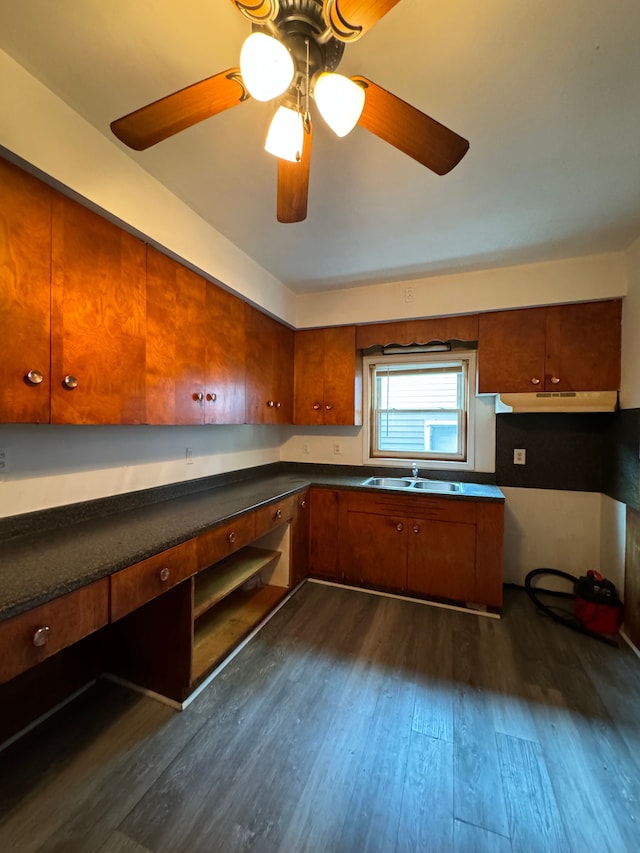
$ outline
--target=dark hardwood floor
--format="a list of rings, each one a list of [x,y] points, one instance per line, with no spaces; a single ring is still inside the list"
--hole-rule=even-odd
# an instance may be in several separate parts
[[[182,714],[104,681],[0,754],[0,850],[15,853],[31,851],[126,853],[269,851],[285,853],[446,852],[635,853],[640,849],[640,662],[625,645],[616,650],[540,617],[523,591],[508,591],[501,621],[308,582],[303,586]]]

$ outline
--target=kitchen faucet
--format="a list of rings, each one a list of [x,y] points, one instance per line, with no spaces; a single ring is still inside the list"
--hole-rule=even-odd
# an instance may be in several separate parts
[[[419,471],[417,462],[412,463],[411,471],[412,477],[415,479],[419,477]]]

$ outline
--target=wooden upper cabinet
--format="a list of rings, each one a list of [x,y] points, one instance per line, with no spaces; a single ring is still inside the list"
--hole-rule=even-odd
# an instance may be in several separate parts
[[[480,315],[478,359],[478,393],[521,393],[541,391],[594,391],[617,390],[620,384],[621,330],[621,303],[619,299],[594,303],[579,303],[541,308],[495,312]]]
[[[53,194],[52,245],[51,364],[51,421],[55,423],[98,424],[137,424],[145,421],[145,273],[146,247],[142,242],[86,208],[59,194]]]
[[[206,297],[205,328],[205,424],[240,424],[245,422],[246,342],[245,313],[245,304],[238,298],[216,286],[208,283]]]
[[[343,425],[358,425],[362,424],[361,371],[358,367],[354,326],[295,331],[294,379],[294,424]]]
[[[207,281],[154,248],[148,246],[146,293],[147,326],[146,345],[146,396],[147,422],[151,424],[203,424],[205,415],[205,310]]]
[[[2,342],[2,357],[0,361],[0,423],[48,422],[50,417],[50,358],[51,190],[45,184],[4,160],[0,159],[0,300],[0,338]]]
[[[245,309],[247,342],[246,383],[246,422],[253,424],[274,424],[291,423],[293,404],[293,331],[247,304]]]
[[[356,349],[366,349],[373,346],[424,344],[434,341],[458,340],[463,341],[476,341],[478,337],[478,314],[447,317],[441,317],[360,325],[356,327]]]
[[[546,327],[546,356],[545,389],[558,391],[573,390],[601,391],[616,390],[620,387],[621,373],[621,300],[611,300],[603,302],[553,306],[547,308]]]

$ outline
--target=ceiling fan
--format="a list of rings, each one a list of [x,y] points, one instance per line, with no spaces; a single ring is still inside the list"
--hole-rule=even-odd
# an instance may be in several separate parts
[[[298,222],[306,219],[312,134],[309,104],[311,96],[324,120],[341,137],[358,124],[438,174],[446,174],[458,164],[470,146],[467,140],[363,76],[349,78],[335,72],[343,56],[345,43],[358,39],[382,18],[401,0],[230,0],[253,25],[253,31],[242,47],[239,68],[230,68],[158,100],[112,122],[111,130],[122,142],[136,150],[145,149],[197,123],[252,98],[264,101],[278,99],[279,104],[267,136],[266,149],[278,157],[277,219],[281,222]]]

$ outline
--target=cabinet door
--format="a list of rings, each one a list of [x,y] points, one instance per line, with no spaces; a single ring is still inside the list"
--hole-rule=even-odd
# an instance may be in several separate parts
[[[294,350],[293,346],[294,334],[292,330],[280,323],[273,321],[274,325],[273,330],[273,370],[274,394],[276,402],[275,411],[275,422],[281,424],[291,424],[293,420],[293,362]]]
[[[52,223],[51,420],[55,423],[136,424],[145,421],[145,283],[146,249],[143,243],[93,212],[58,194],[54,194]]]
[[[323,330],[319,329],[296,331],[294,345],[294,423],[301,424],[322,425],[324,421],[324,391],[325,351]]]
[[[357,584],[362,584],[385,589],[399,591],[405,590],[407,585],[407,534],[409,521],[399,516],[389,516],[349,511],[347,517],[345,568],[345,581]]]
[[[204,380],[205,280],[155,249],[148,247],[146,292],[147,304],[146,373],[147,422],[153,424],[200,424],[204,422]]]
[[[551,306],[547,308],[546,332],[547,346],[545,391],[575,390],[597,391],[616,390],[620,387],[620,359],[621,303],[618,299],[604,302]]]
[[[324,329],[324,423],[328,425],[358,425],[362,424],[361,373],[357,366],[357,357],[355,341],[355,326]]]
[[[252,424],[275,423],[275,395],[273,387],[273,334],[272,321],[266,315],[249,305],[245,303],[247,345],[246,380],[246,422]]]
[[[298,583],[309,574],[309,552],[310,514],[309,491],[296,495],[296,509],[291,528],[291,576],[292,586]]]
[[[544,390],[545,360],[545,308],[535,308],[522,310],[491,312],[479,316],[478,369],[478,393],[524,393]]]
[[[325,577],[339,577],[338,550],[339,515],[339,492],[332,490],[311,488],[309,495],[309,568],[310,574]]]
[[[417,519],[407,522],[409,532],[408,555],[408,589],[413,592],[434,597],[463,602],[475,602],[476,528],[475,524],[433,521]]]
[[[2,200],[0,207],[0,338],[3,342],[0,363],[0,422],[49,422],[50,368],[51,189],[46,185],[4,160],[0,159],[0,193]]]
[[[206,350],[205,413],[205,422],[209,424],[240,424],[245,422],[246,341],[245,304],[238,298],[216,286],[208,283],[206,293],[206,327],[205,332]]]

